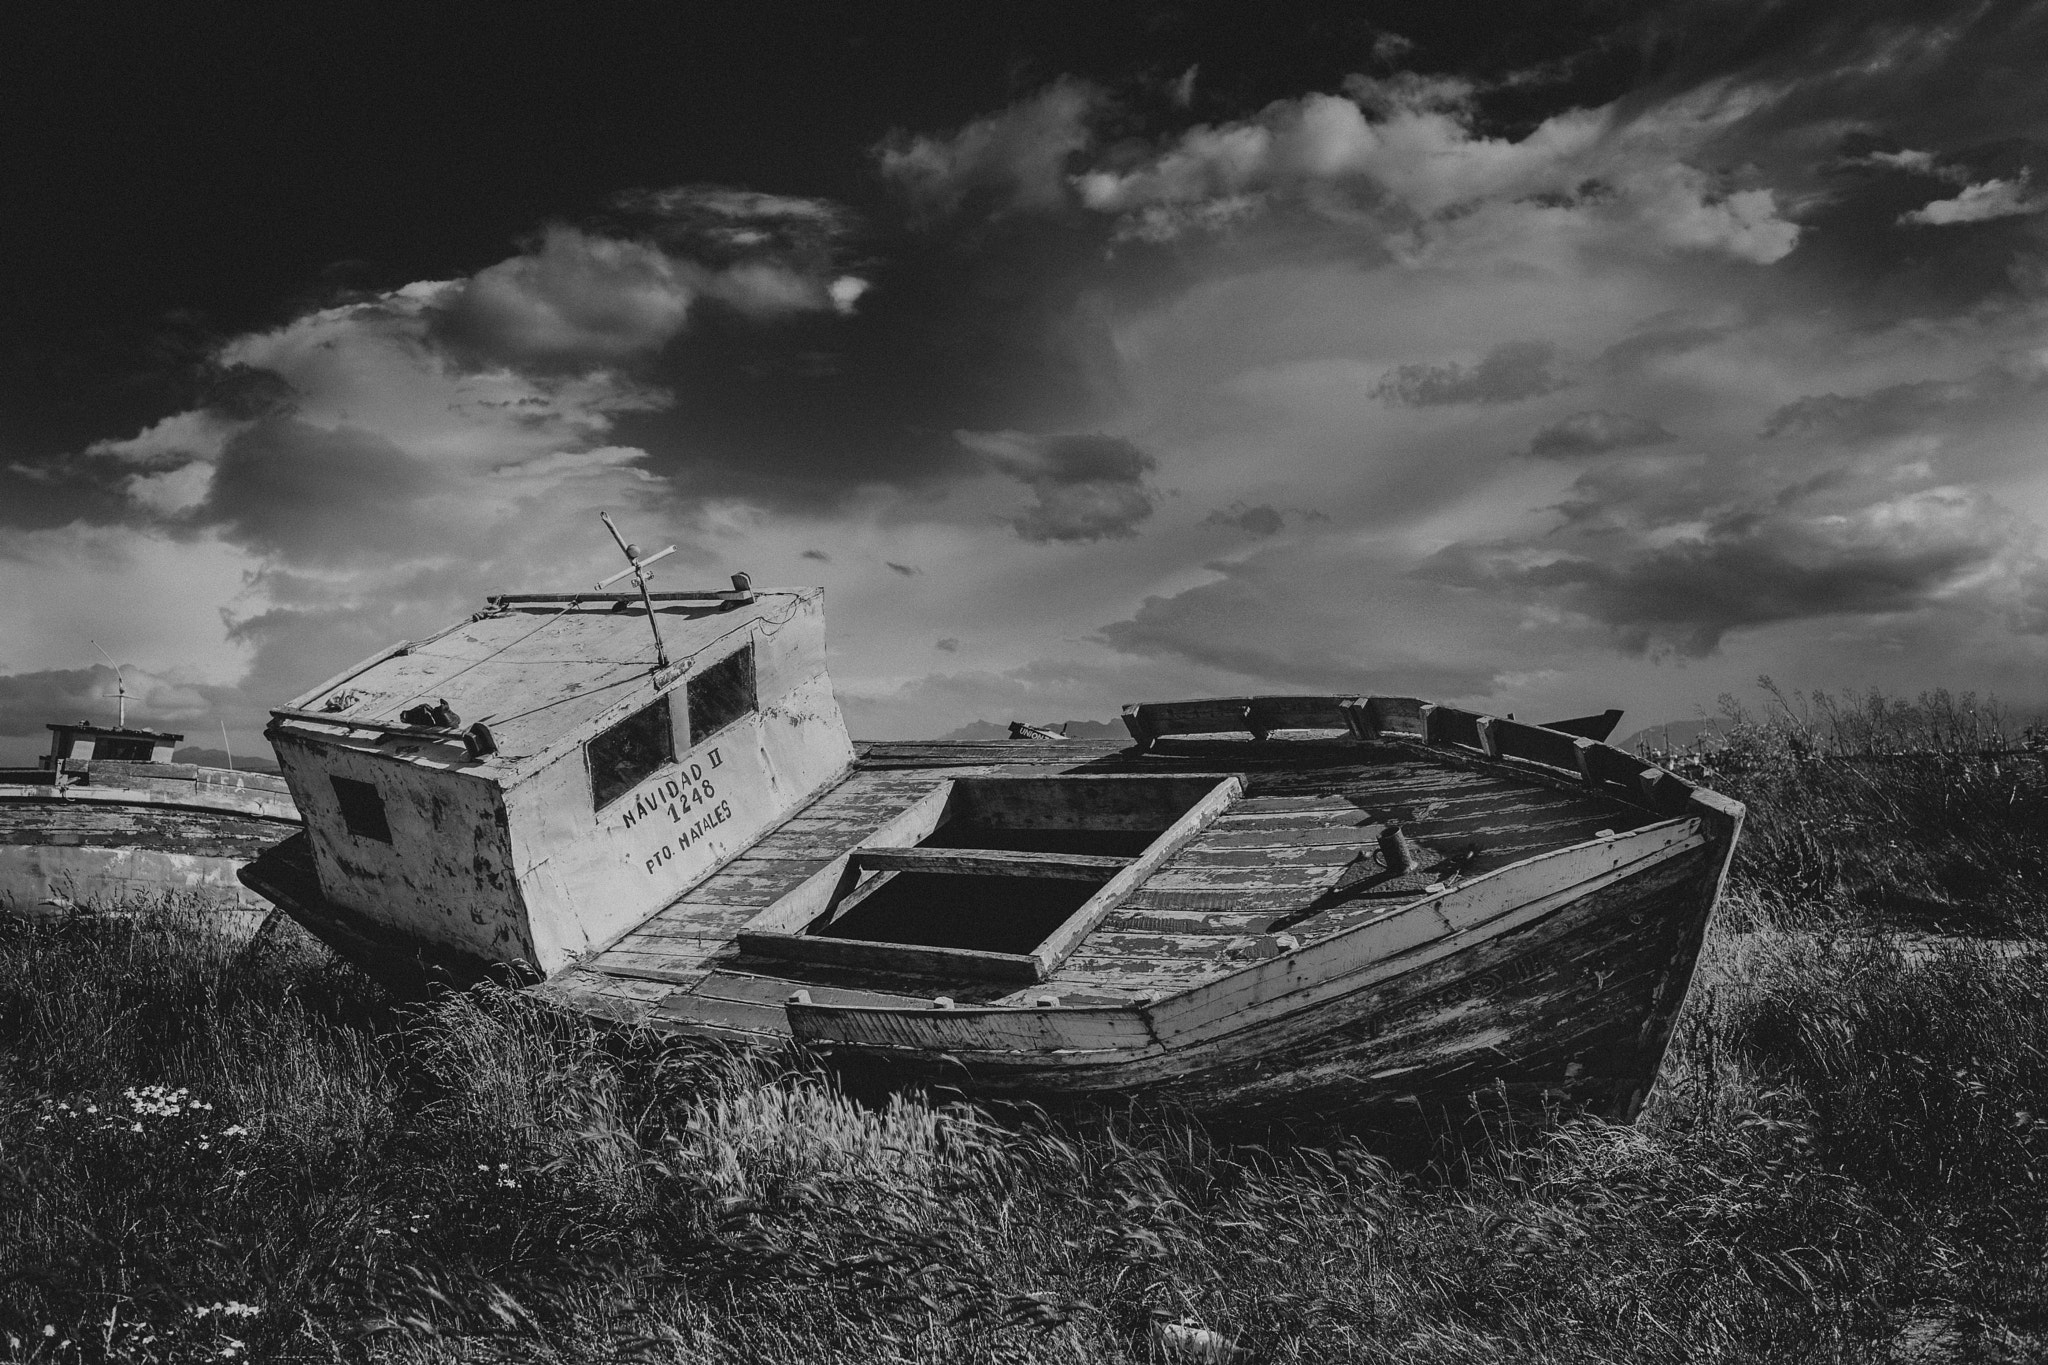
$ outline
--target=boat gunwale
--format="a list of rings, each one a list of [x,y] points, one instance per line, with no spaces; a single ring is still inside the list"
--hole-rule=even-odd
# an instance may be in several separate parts
[[[1024,1050],[978,1049],[956,1043],[891,1044],[807,1036],[794,1027],[799,1016],[816,1023],[831,1015],[859,1018],[978,1019],[1046,1016],[1078,1023],[1091,1016],[1133,1015],[1143,1020],[1156,1048],[1169,1051],[1208,1040],[1191,1036],[1170,1042],[1159,1036],[1160,1008],[1195,1009],[1196,999],[1250,974],[1275,972],[1275,963],[1299,964],[1354,947],[1357,936],[1384,929],[1389,924],[1435,911],[1443,929],[1389,955],[1372,958],[1345,972],[1309,975],[1296,988],[1257,1002],[1262,1012],[1277,1020],[1317,1008],[1319,1000],[1278,1008],[1288,999],[1349,982],[1346,991],[1360,987],[1357,977],[1387,968],[1372,980],[1392,978],[1501,932],[1501,920],[1517,916],[1539,917],[1586,893],[1589,884],[1618,882],[1715,842],[1702,817],[1680,815],[1626,832],[1544,851],[1397,907],[1381,915],[1166,996],[1116,1005],[1059,1006],[985,1005],[919,1009],[881,1005],[816,1005],[794,1000],[788,1004],[793,1036],[806,1045],[927,1056],[946,1054],[1006,1058],[1117,1050],[1088,1048]],[[1642,836],[1674,833],[1688,822],[1698,826],[1690,835],[1665,842],[1622,865],[1609,867],[1530,901],[1512,903],[1488,918],[1461,926],[1452,923],[1441,911],[1443,901],[1541,863]],[[1147,1053],[1125,1049],[1134,1058]]]
[[[303,827],[303,817],[295,813],[289,815],[228,802],[214,802],[174,796],[150,788],[74,785],[49,784],[0,784],[0,803],[17,805],[130,806],[208,814],[240,816],[286,826]],[[264,790],[238,787],[223,791],[241,793]]]

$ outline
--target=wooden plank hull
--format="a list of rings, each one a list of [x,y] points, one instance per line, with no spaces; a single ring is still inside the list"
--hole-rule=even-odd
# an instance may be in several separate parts
[[[1465,889],[1482,917],[1467,926],[1449,895],[1399,912],[1416,923],[1401,933],[1390,920],[1317,943],[1201,990],[1133,1011],[1041,1011],[1035,1032],[991,1038],[992,1012],[880,1010],[798,1004],[789,1008],[793,1032],[856,1073],[951,1087],[978,1096],[1049,1103],[1112,1099],[1170,1106],[1227,1126],[1347,1127],[1402,1132],[1445,1127],[1502,1103],[1520,1114],[1555,1107],[1630,1118],[1653,1083],[1699,950],[1725,861],[1725,842],[1687,820],[1654,840],[1648,832],[1614,841],[1620,862],[1571,853],[1504,870]],[[1124,1012],[1143,1020],[1143,1033],[1108,1026]],[[1504,883],[1508,903],[1478,896],[1489,880]]]
[[[271,906],[239,881],[239,869],[295,826],[288,797],[216,781],[209,786],[187,775],[154,779],[124,773],[131,785],[59,786],[23,783],[0,786],[0,912],[32,917],[58,916],[77,910],[124,910],[164,901],[208,913],[226,933],[251,932]],[[184,765],[119,765],[168,771]]]
[[[1570,1109],[1628,1119],[1654,1083],[1742,823],[1741,807],[1587,736],[1402,697],[1288,697],[1134,707],[1134,742],[893,743],[862,746],[845,776],[824,785],[654,910],[531,985],[536,994],[596,1018],[702,1040],[818,1048],[852,1077],[1036,1104],[1132,1103],[1178,1109],[1218,1126],[1434,1134],[1496,1109],[1525,1116]],[[459,955],[329,900],[303,836],[251,863],[242,878],[343,954],[403,991],[462,983],[508,965]],[[562,895],[602,898],[603,887],[577,879]]]

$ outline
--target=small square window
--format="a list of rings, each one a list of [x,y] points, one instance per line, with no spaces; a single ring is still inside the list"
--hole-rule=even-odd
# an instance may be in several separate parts
[[[693,676],[686,686],[690,741],[693,746],[757,708],[754,652],[750,642],[737,651]]]
[[[346,828],[352,836],[390,844],[392,839],[381,794],[373,783],[336,776],[330,778]]]
[[[676,761],[670,706],[665,694],[649,706],[613,726],[590,741],[586,747],[594,809],[604,808],[660,769]]]

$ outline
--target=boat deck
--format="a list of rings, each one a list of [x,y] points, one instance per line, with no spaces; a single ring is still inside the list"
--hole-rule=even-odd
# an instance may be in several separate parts
[[[1117,1004],[1175,994],[1235,971],[1272,952],[1271,933],[1282,928],[1304,943],[1394,912],[1425,894],[1420,884],[1374,894],[1334,894],[1375,850],[1388,818],[1437,853],[1455,854],[1466,879],[1607,832],[1626,832],[1662,818],[1651,811],[1590,788],[1475,764],[1400,742],[1277,736],[1268,741],[1160,739],[1144,754],[1111,741],[862,744],[854,769],[728,863],[604,950],[536,988],[582,1010],[667,1031],[765,1039],[788,1034],[784,1001],[800,987],[818,1004],[924,1005],[941,994],[961,1003],[1018,1005],[1052,994],[1064,1005]],[[1150,874],[1045,980],[1031,985],[748,954],[735,939],[744,925],[950,778],[1092,775],[1210,776],[1241,776],[1244,794]]]

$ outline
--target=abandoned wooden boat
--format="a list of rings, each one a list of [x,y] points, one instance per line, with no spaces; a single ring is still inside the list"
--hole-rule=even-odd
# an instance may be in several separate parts
[[[243,864],[299,826],[298,814],[281,776],[171,762],[180,733],[82,723],[50,725],[52,747],[35,768],[0,769],[0,913],[42,918],[84,909],[131,909],[168,900],[204,913],[228,933],[250,932],[272,908],[269,901],[246,888],[237,877]]]
[[[807,1042],[848,1067],[1020,1099],[1147,1097],[1225,1119],[1365,1123],[1454,1110],[1472,1093],[1630,1117],[1655,1078],[1742,820],[1742,807],[1586,736],[1397,696],[1250,697],[1127,707],[1131,743],[1043,738],[972,743],[849,743],[825,667],[821,590],[755,590],[739,575],[731,591],[503,597],[433,639],[396,646],[275,711],[269,733],[308,828],[249,865],[243,878],[335,948],[400,987],[514,972],[536,993],[594,1016],[702,1038]]]

